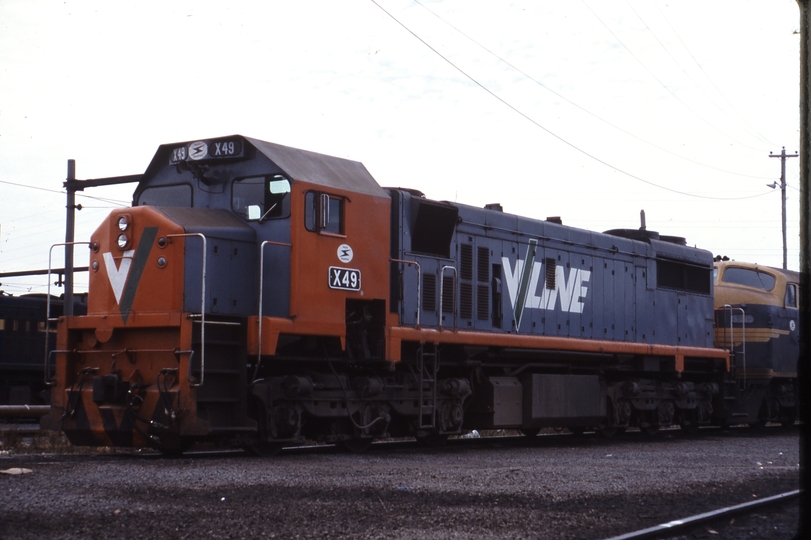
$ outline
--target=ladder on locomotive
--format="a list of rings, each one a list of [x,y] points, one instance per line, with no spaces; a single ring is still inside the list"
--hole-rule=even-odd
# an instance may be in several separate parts
[[[418,386],[419,405],[418,410],[418,429],[432,429],[436,428],[437,406],[437,375],[439,364],[439,353],[437,345],[432,343],[424,343],[419,349],[417,356]]]
[[[247,418],[247,365],[243,360],[246,356],[246,331],[243,323],[236,320],[207,318],[205,322],[206,329],[205,340],[202,339],[202,324],[199,318],[195,317],[192,342],[196,358],[202,359],[201,351],[205,348],[205,365],[195,362],[190,371],[190,382],[193,378],[197,398],[198,416],[209,422],[212,434],[223,434],[250,431],[256,429]]]

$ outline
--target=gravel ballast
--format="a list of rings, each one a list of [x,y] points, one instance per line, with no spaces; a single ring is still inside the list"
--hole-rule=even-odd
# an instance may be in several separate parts
[[[634,432],[608,441],[592,436],[563,436],[516,440],[457,441],[439,449],[376,447],[364,454],[347,454],[326,447],[314,452],[293,451],[269,458],[252,458],[237,454],[193,455],[174,460],[155,455],[25,455],[12,452],[0,459],[0,470],[27,468],[28,474],[0,474],[0,538],[387,538],[531,538],[586,539],[604,538],[799,488],[798,430],[768,429],[765,433],[747,430],[709,431],[693,438],[670,432],[653,439]],[[797,527],[790,512],[782,521],[759,517],[757,538],[790,538]]]

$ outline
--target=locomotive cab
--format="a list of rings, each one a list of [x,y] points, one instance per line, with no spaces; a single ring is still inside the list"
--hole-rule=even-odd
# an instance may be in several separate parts
[[[229,441],[254,440],[266,419],[264,398],[271,391],[260,381],[262,362],[278,355],[303,358],[317,342],[331,354],[362,360],[385,361],[384,331],[389,263],[377,255],[388,252],[388,194],[380,188],[361,164],[233,135],[227,138],[161,146],[137,187],[131,208],[114,211],[91,237],[88,316],[59,320],[55,408],[42,425],[60,425],[74,443],[181,448],[191,438]]]

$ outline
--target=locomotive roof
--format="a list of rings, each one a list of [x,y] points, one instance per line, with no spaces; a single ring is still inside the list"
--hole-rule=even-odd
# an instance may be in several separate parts
[[[727,267],[731,266],[735,267],[746,268],[753,270],[767,271],[768,273],[777,274],[783,274],[788,281],[798,283],[800,280],[800,274],[796,271],[790,270],[747,262],[732,260],[716,260],[714,265],[719,268]]]
[[[352,191],[389,198],[388,194],[376,181],[361,162],[354,161],[285,146],[246,137],[244,138],[288,174],[291,179],[305,181],[348,191]]]
[[[354,161],[285,146],[239,135],[212,139],[202,139],[195,142],[183,142],[160,145],[143,178],[142,183],[153,177],[169,163],[174,165],[179,162],[172,157],[173,152],[179,148],[189,148],[195,145],[210,146],[220,141],[242,141],[243,145],[251,146],[271,161],[292,180],[354,192],[389,198],[388,192],[381,188],[362,163]],[[241,149],[238,156],[228,156],[235,158],[234,163],[245,163]],[[199,163],[203,163],[214,157],[207,156]],[[186,158],[179,161],[193,162]]]

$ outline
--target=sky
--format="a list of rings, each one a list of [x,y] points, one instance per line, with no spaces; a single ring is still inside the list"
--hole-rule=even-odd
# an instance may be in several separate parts
[[[50,246],[64,241],[66,160],[76,159],[77,179],[87,179],[143,173],[160,144],[238,134],[362,162],[381,185],[420,189],[427,197],[479,206],[501,202],[505,212],[543,219],[559,215],[564,224],[595,231],[639,227],[643,208],[648,228],[736,260],[782,267],[780,161],[769,154],[796,153],[799,143],[799,10],[795,0],[575,0],[571,1],[387,0],[208,1],[0,0],[0,272],[48,268]],[[90,189],[78,197],[76,240],[85,242],[109,211],[130,202],[134,185]],[[799,158],[786,160],[789,269],[799,266]],[[1,279],[0,290],[15,294],[48,290],[43,276]],[[63,267],[61,247],[53,249],[52,267]],[[87,253],[78,248],[74,264],[87,265]],[[86,279],[77,275],[77,293],[86,290]]]

